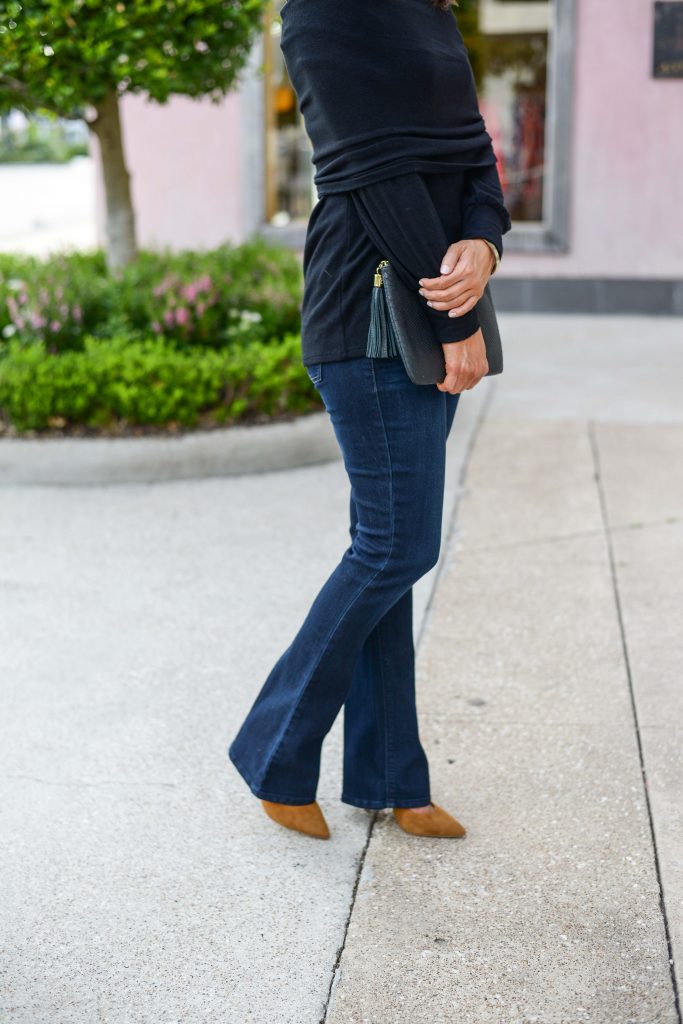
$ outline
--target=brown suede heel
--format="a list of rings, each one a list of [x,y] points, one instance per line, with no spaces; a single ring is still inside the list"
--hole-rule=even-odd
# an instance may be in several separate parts
[[[393,812],[396,820],[400,827],[409,834],[425,837],[457,838],[466,835],[466,829],[457,820],[436,804],[431,803],[432,810],[425,812],[416,812],[410,808],[394,808]]]
[[[322,812],[317,802],[300,805],[290,805],[261,800],[262,804],[267,815],[282,826],[316,838],[325,839],[330,838],[330,831]]]

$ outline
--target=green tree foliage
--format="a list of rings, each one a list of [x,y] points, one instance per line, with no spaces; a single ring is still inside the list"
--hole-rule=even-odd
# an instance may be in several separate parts
[[[125,93],[143,93],[160,104],[177,94],[195,98],[207,96],[216,102],[234,86],[248,56],[253,38],[260,27],[267,0],[121,0],[110,2],[99,0],[0,0],[0,113],[12,109],[50,111],[64,118],[83,118],[99,140],[107,205],[108,261],[112,268],[129,263],[136,253],[134,218],[119,119],[119,98]]]

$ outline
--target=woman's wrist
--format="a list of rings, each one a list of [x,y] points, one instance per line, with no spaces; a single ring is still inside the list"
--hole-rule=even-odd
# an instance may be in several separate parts
[[[480,240],[485,242],[491,253],[492,257],[491,271],[490,272],[491,276],[496,272],[500,264],[501,259],[499,251],[495,245],[487,239],[481,238]]]

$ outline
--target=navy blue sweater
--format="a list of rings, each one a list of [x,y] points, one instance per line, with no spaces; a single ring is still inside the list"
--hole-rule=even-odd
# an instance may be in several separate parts
[[[439,9],[428,0],[288,0],[282,9],[281,48],[313,148],[314,180],[320,195],[344,191],[411,171],[440,172],[495,163],[490,139],[478,107],[475,81],[465,44],[452,11]]]
[[[436,8],[427,0],[288,0],[282,9],[282,51],[312,145],[319,199],[310,217],[304,252],[305,287],[302,314],[302,357],[305,364],[365,355],[374,271],[379,260],[389,258],[405,282],[417,291],[419,277],[436,277],[449,244],[461,238],[488,238],[502,254],[502,234],[512,227],[504,203],[490,136],[479,111],[472,68],[453,12]],[[426,306],[439,341],[459,341],[474,334],[479,325],[476,309],[457,319]]]
[[[491,202],[491,194],[500,188],[495,167],[440,173],[412,172],[343,193],[322,195],[310,215],[304,251],[304,291],[302,311],[302,360],[305,365],[365,355],[374,272],[380,259],[389,258],[404,282],[417,290],[420,277],[438,277],[440,265],[449,244],[463,238],[487,238],[503,252],[502,234],[510,228],[509,216],[500,199],[500,205]],[[437,339],[443,343],[463,340],[476,332],[479,322],[476,306],[467,314],[453,318],[426,305]]]

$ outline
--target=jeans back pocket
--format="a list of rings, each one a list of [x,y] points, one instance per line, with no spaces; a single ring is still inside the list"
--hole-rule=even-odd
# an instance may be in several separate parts
[[[318,363],[309,364],[305,368],[310,380],[312,384],[316,387],[322,382],[322,363],[318,362]]]

